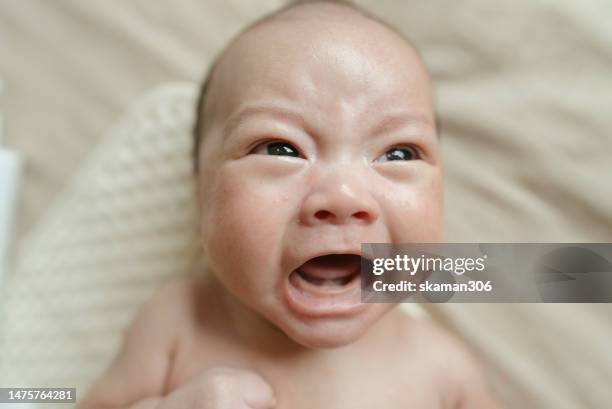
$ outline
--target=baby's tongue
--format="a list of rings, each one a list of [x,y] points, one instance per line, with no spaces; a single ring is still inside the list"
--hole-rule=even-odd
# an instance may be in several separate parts
[[[351,254],[337,254],[333,255],[327,255],[314,258],[305,263],[298,269],[301,273],[313,278],[328,280],[330,280],[347,277],[360,269],[361,260],[359,256]]]

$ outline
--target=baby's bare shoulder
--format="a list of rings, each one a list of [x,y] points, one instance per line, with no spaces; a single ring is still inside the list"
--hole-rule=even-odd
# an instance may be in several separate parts
[[[405,356],[407,365],[417,357],[423,366],[426,362],[429,369],[433,371],[435,381],[448,393],[449,404],[454,407],[459,404],[474,403],[473,407],[485,407],[498,408],[489,391],[482,367],[476,354],[464,341],[436,322],[431,318],[414,318],[408,314],[404,314],[400,340],[402,344],[411,346]],[[484,406],[480,406],[481,402],[486,402]]]
[[[200,287],[196,278],[189,276],[184,276],[169,280],[158,288],[144,306],[143,309],[145,313],[152,314],[163,319],[164,325],[173,326],[175,330],[181,325],[188,322],[193,313],[194,305],[198,297],[197,293]]]
[[[447,360],[454,357],[457,359],[465,359],[467,355],[471,355],[470,351],[464,343],[455,335],[438,323],[433,318],[425,317],[415,317],[406,312],[401,312],[398,316],[399,338],[403,344],[411,345],[420,354],[425,354],[429,360],[436,357],[435,361],[449,362]]]
[[[120,351],[104,375],[97,381],[79,404],[79,409],[112,408],[126,407],[144,399],[163,396],[166,391],[166,387],[181,323],[185,320],[183,316],[186,306],[186,296],[190,288],[188,280],[180,279],[169,282],[157,289],[149,299],[141,305],[131,323],[123,335]]]
[[[137,312],[132,323],[124,335],[124,341],[137,345],[137,350],[142,350],[142,345],[138,346],[139,343],[146,343],[153,352],[160,354],[172,354],[176,348],[177,340],[181,333],[181,329],[185,326],[190,303],[192,298],[191,291],[192,286],[190,278],[185,277],[172,279],[160,285],[142,305]]]
[[[174,278],[160,285],[154,292],[152,296],[148,301],[147,304],[152,307],[160,305],[170,308],[174,310],[186,307],[186,297],[189,296],[194,284],[193,283],[194,279],[189,276],[181,276],[183,277]]]
[[[398,331],[398,341],[410,345],[414,348],[418,349],[420,353],[439,351],[445,354],[455,350],[462,345],[449,331],[445,329],[431,318],[427,317],[416,317],[410,313],[405,311],[400,311],[396,317],[396,327]]]

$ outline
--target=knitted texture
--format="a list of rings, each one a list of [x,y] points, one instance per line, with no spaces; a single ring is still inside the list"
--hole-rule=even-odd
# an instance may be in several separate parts
[[[133,318],[137,309],[165,279],[185,273],[198,264],[200,256],[197,235],[197,207],[191,163],[191,130],[196,89],[194,84],[177,83],[159,87],[137,100],[91,155],[37,228],[20,247],[16,265],[2,287],[2,335],[0,339],[0,386],[78,387],[77,398],[81,398],[87,385],[105,370],[121,343],[121,335]]]

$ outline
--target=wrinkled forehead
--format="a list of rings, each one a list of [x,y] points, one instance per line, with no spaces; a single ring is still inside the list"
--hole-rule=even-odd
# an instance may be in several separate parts
[[[400,36],[383,25],[358,15],[331,15],[322,16],[313,10],[310,15],[304,10],[275,18],[246,32],[237,38],[220,57],[208,97],[211,119],[221,120],[231,115],[235,110],[251,101],[288,101],[323,112],[332,113],[343,106],[366,110],[370,107],[400,105],[398,109],[411,110],[434,121],[432,96],[428,74],[416,51]]]

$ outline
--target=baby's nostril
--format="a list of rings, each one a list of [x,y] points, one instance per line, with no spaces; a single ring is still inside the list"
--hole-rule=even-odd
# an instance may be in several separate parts
[[[364,220],[368,218],[368,213],[365,211],[359,211],[354,214],[354,217],[359,219]]]
[[[330,217],[331,215],[332,214],[328,211],[324,210],[320,210],[315,213],[315,217],[318,219],[324,220]]]

